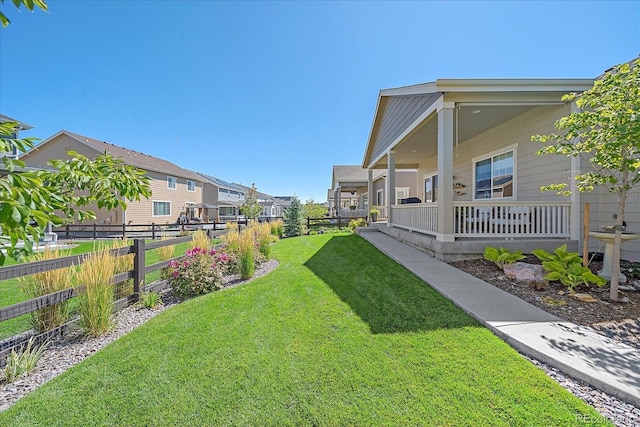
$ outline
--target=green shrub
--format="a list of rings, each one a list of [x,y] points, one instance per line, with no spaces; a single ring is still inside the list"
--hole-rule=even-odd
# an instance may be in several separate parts
[[[534,250],[533,254],[542,261],[543,268],[549,273],[544,279],[551,281],[559,281],[571,291],[573,292],[578,285],[583,284],[588,285],[592,282],[598,286],[602,286],[608,282],[606,280],[592,273],[590,269],[582,265],[582,260],[580,256],[577,252],[568,252],[566,243],[555,250],[553,254],[541,249]]]
[[[362,218],[357,218],[359,219],[354,219],[349,222],[349,227],[353,233],[355,231],[356,227],[367,226],[367,224],[366,220]]]
[[[484,253],[484,259],[485,259],[494,263],[502,270],[506,264],[511,264],[523,259],[526,258],[519,250],[512,252],[505,248],[501,248],[497,249],[493,247],[486,247]]]
[[[140,295],[140,302],[139,300],[140,305],[146,308],[151,309],[158,305],[160,302],[160,295],[156,292],[151,291],[147,292],[142,292]]]
[[[200,248],[193,248],[185,252],[185,256],[177,260],[171,261],[170,266],[173,270],[169,283],[178,297],[183,298],[189,298],[215,291],[223,288],[222,279],[223,271],[225,271],[229,258],[226,253],[217,251],[215,249],[207,250]]]
[[[33,337],[31,337],[25,347],[21,348],[17,353],[14,349],[8,357],[7,357],[5,369],[5,378],[8,383],[15,381],[18,378],[26,375],[32,371],[41,357],[48,344],[46,341],[39,346],[33,346]]]

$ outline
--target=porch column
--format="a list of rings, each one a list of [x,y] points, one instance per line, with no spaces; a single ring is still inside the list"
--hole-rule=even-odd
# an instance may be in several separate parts
[[[454,232],[453,191],[453,155],[454,133],[454,125],[453,121],[455,104],[451,103],[445,102],[443,108],[438,111],[437,169],[438,175],[438,198],[437,202],[438,224],[438,232],[436,236],[437,240],[445,242],[451,242],[455,241]]]
[[[374,204],[373,201],[374,201],[373,194],[374,190],[373,185],[373,172],[372,168],[367,170],[368,174],[368,189],[367,194],[368,200],[368,204],[367,208],[368,210],[367,214],[370,221],[371,223],[371,219],[370,212]]]
[[[581,234],[581,202],[580,191],[578,190],[576,176],[580,173],[581,167],[580,169],[581,158],[572,156],[570,159],[571,165],[570,188],[571,192],[570,211],[570,236],[571,240],[578,240],[578,246],[582,251],[583,240],[580,238]],[[571,113],[576,113],[580,111],[580,109],[574,101],[571,105]]]
[[[385,201],[387,209],[388,214],[388,218],[387,227],[392,227],[392,220],[393,222],[391,206],[396,204],[395,197],[395,150],[390,150],[387,155],[388,166],[387,171],[387,177],[385,183]]]

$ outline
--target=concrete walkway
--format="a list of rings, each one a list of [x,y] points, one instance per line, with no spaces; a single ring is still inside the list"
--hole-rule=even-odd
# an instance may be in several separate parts
[[[640,408],[640,353],[637,349],[617,342],[597,333],[593,329],[581,326],[562,320],[504,291],[432,257],[373,228],[360,229],[358,234],[427,283],[466,312],[522,353],[558,369],[570,376],[583,381],[598,389]]]

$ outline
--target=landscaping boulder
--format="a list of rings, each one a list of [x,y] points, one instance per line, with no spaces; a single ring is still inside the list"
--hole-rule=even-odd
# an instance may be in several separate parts
[[[546,285],[547,281],[543,278],[546,274],[542,266],[540,265],[531,264],[520,262],[515,262],[517,263],[505,265],[503,271],[508,278],[528,283],[530,285]]]

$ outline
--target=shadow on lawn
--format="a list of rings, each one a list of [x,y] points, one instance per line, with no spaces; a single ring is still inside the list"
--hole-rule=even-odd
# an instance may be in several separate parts
[[[343,301],[347,303],[360,318],[368,324],[372,333],[390,333],[432,330],[446,328],[458,328],[468,326],[479,326],[476,322],[414,275],[358,236],[334,236],[306,262],[305,266],[326,283]]]

